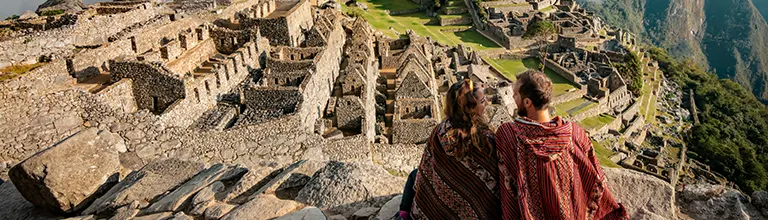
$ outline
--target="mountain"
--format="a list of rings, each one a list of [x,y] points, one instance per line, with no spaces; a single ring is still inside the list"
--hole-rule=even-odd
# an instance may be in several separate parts
[[[646,42],[659,46],[669,51],[672,56],[682,60],[691,60],[709,69],[720,77],[734,80],[751,92],[764,103],[768,103],[768,21],[768,0],[576,0],[588,10],[594,11],[610,25],[628,30],[641,36]]]

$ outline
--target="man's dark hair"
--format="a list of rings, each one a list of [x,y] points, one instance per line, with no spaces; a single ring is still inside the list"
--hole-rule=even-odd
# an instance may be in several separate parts
[[[529,98],[532,102],[536,109],[540,110],[547,107],[551,99],[552,95],[552,82],[548,76],[541,72],[536,70],[529,70],[519,75],[518,74],[517,79],[521,84],[519,91],[521,98]]]

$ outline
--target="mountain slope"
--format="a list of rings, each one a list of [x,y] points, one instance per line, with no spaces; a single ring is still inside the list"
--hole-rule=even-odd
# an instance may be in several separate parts
[[[731,78],[749,90],[765,103],[768,101],[768,24],[763,14],[768,14],[768,0],[604,0],[600,1],[590,0],[577,0],[587,9],[596,11],[605,21],[613,26],[623,28],[639,34],[650,43],[665,48],[676,58],[686,60],[690,59],[716,72],[720,78]],[[756,5],[762,7],[763,15],[758,9]]]

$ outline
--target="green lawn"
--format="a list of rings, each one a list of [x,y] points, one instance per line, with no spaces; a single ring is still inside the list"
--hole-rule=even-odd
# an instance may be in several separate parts
[[[513,81],[515,80],[517,75],[529,69],[537,69],[539,62],[536,58],[527,58],[522,60],[504,59],[490,59],[486,58],[485,60],[491,65],[500,71],[508,78]],[[566,93],[569,90],[577,88],[573,84],[552,70],[548,68],[545,69],[545,74],[550,77],[553,83],[553,95],[556,96]]]
[[[576,99],[563,103],[556,105],[555,108],[558,115],[564,117],[569,116],[573,116],[583,112],[597,106],[597,103],[591,101],[587,99],[582,98]]]
[[[593,147],[594,150],[597,158],[600,165],[604,167],[615,168],[622,168],[608,158],[616,153],[612,151],[605,147],[602,143],[598,142],[592,141]]]
[[[577,123],[587,130],[601,128],[604,126],[610,123],[614,120],[615,120],[615,117],[606,114],[602,114],[600,115],[588,118],[585,119]]]
[[[505,4],[493,6],[492,7],[500,8],[509,7],[516,7],[527,6],[531,6],[531,4],[529,3],[513,3],[511,4]]]
[[[375,28],[392,38],[404,38],[407,30],[412,30],[421,36],[428,36],[442,44],[451,45],[463,44],[477,50],[502,49],[502,48],[476,31],[472,30],[453,32],[455,31],[441,31],[451,29],[466,29],[472,27],[468,25],[458,26],[439,26],[437,19],[426,16],[424,12],[420,12],[409,14],[391,16],[384,10],[401,10],[413,8],[417,8],[419,6],[409,0],[361,0],[357,2],[362,2],[368,4],[368,10],[363,12],[362,16]],[[349,9],[342,4],[342,7],[345,12]],[[396,35],[390,28],[398,32],[400,36]],[[425,24],[432,22],[429,26]]]
[[[548,12],[555,11],[555,10],[553,6],[550,6],[543,8],[538,11],[545,12],[545,13]]]
[[[653,76],[651,72],[651,76],[644,77],[644,85],[642,90],[642,94],[640,98],[641,104],[640,109],[640,113],[644,118],[646,120],[646,124],[656,124],[656,114],[657,109],[655,104],[657,100],[657,96],[653,96],[652,92],[659,86],[659,80],[655,81],[651,80]]]

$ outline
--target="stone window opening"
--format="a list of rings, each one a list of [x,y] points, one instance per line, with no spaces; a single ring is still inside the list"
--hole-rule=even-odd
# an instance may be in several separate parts
[[[288,85],[290,85],[290,81],[291,83],[290,78],[286,78],[285,80],[285,84]]]
[[[223,46],[225,45],[225,40],[223,39],[220,40],[220,45]]]
[[[277,78],[275,78],[274,81],[275,86],[279,86],[279,79]]]
[[[351,105],[351,101],[346,101],[348,106]]]
[[[134,53],[138,53],[137,46],[135,38],[135,36],[131,36],[133,37],[130,37],[131,43],[131,47]]]
[[[230,78],[227,66],[224,66],[224,70],[226,82],[227,81],[231,80],[230,79]]]
[[[153,103],[152,106],[152,112],[157,112],[159,108],[159,98],[155,96],[152,96]]]
[[[201,101],[198,89],[196,87],[194,90],[195,96],[199,104],[200,101],[201,103]]]
[[[290,57],[291,60],[295,60],[294,54],[291,54]]]
[[[210,94],[211,92],[209,84],[209,83],[206,79],[205,84],[205,88],[207,93]]]
[[[406,108],[406,114],[410,113],[410,109],[408,108]]]

